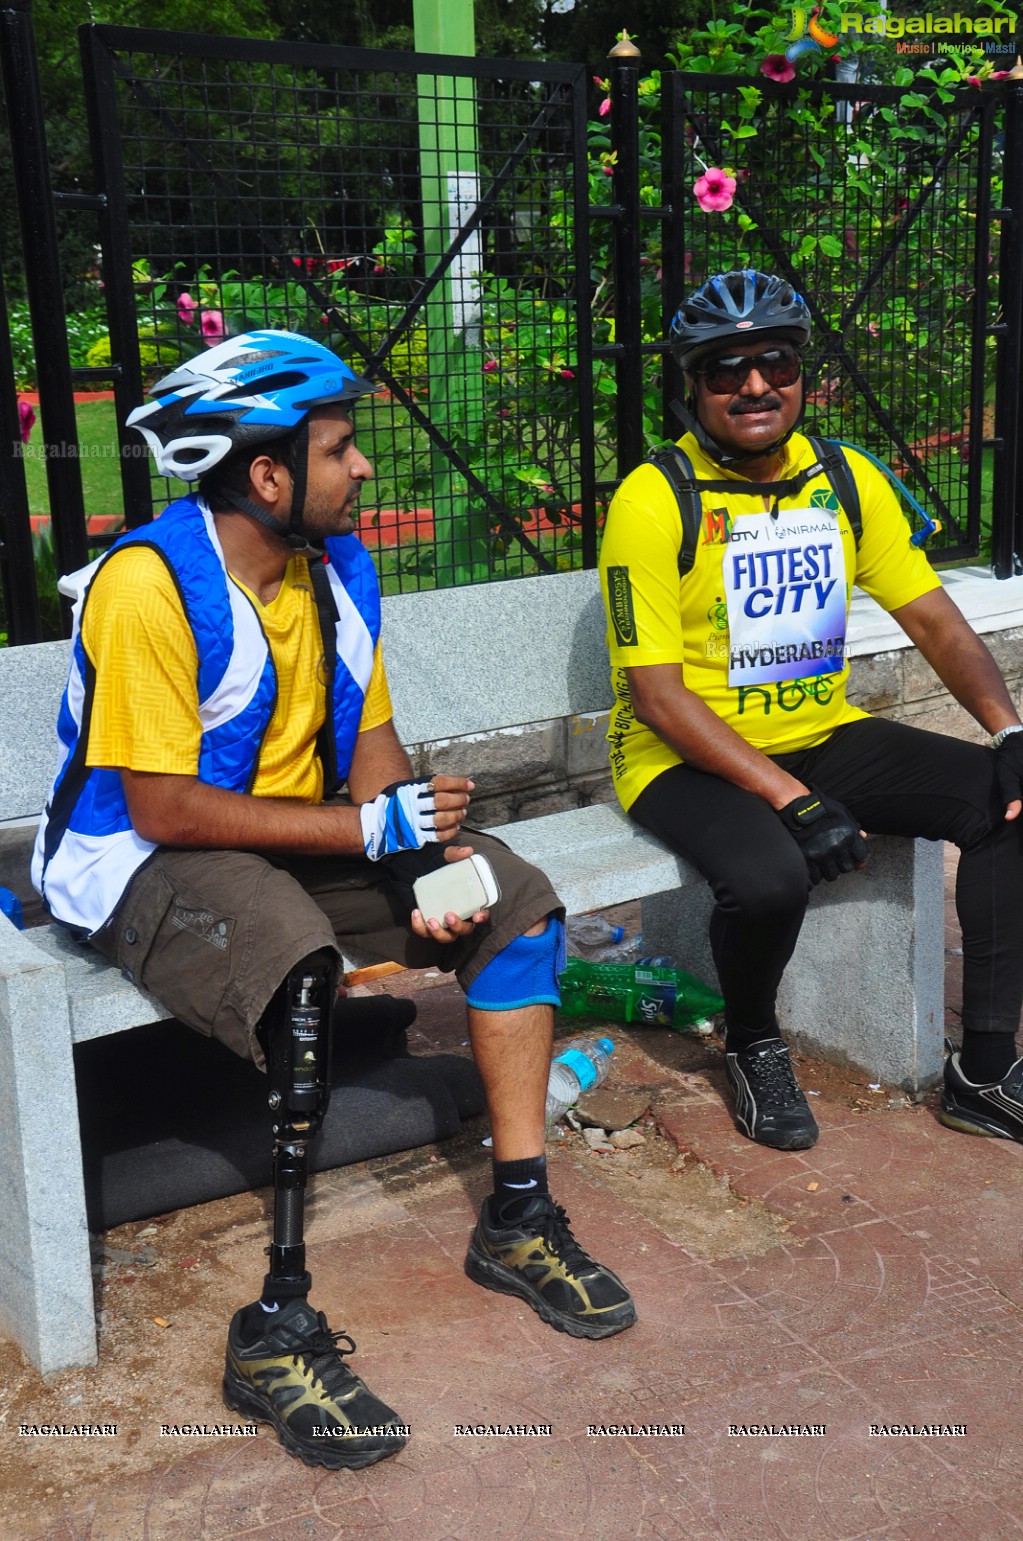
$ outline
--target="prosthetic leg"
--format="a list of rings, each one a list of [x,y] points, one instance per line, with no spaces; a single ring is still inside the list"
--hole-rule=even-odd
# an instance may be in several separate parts
[[[268,1305],[307,1295],[312,1281],[305,1267],[304,1204],[308,1165],[308,1144],[321,1127],[330,1100],[331,1018],[337,986],[337,958],[325,948],[301,960],[290,972],[271,1000],[258,1031],[267,1064],[273,1133],[274,1217],[269,1271],[264,1282],[263,1299]]]
[[[311,1278],[305,1267],[304,1212],[308,1144],[320,1128],[329,1103],[331,1023],[337,984],[337,959],[332,950],[326,948],[299,961],[272,998],[257,1032],[267,1063],[274,1141],[274,1217],[270,1261],[261,1300],[236,1312],[229,1329],[223,1386],[226,1406],[272,1424],[283,1447],[309,1465],[360,1468],[400,1451],[410,1432],[390,1407],[374,1396],[345,1362],[356,1346],[347,1333],[331,1331],[325,1316],[308,1305]]]

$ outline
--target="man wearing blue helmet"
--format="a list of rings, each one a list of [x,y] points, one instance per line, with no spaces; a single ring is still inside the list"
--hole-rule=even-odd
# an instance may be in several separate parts
[[[628,476],[611,504],[601,554],[615,697],[609,736],[615,786],[631,816],[700,868],[715,894],[709,935],[725,1003],[727,1072],[739,1127],[749,1138],[778,1149],[808,1149],[818,1138],[817,1124],[796,1081],[775,1011],[778,987],[799,935],[810,886],[862,867],[869,858],[863,831],[951,840],[961,848],[956,899],[964,941],[963,1047],[946,1062],[941,1119],[955,1129],[1023,1140],[1023,1063],[1014,1049],[1023,993],[1023,822],[1020,818],[1023,734],[1018,713],[990,654],[943,590],[912,536],[882,469],[864,455],[796,432],[803,408],[802,351],[810,337],[811,311],[789,282],[746,269],[713,276],[681,304],[668,343],[686,378],[688,433]],[[871,716],[846,701],[846,616],[854,582],[890,612],[955,697],[993,737],[990,749]]]
[[[160,381],[128,421],[143,433],[161,471],[199,483],[151,524],[129,533],[83,578],[59,730],[64,752],[35,851],[32,876],[55,918],[75,929],[176,1016],[267,1069],[274,1136],[275,1217],[269,1269],[260,1299],[236,1312],[229,1330],[223,1390],[227,1405],[272,1424],[286,1448],[309,1464],[361,1468],[401,1449],[408,1430],[343,1362],[354,1346],[309,1304],[302,1219],[307,1145],[322,1123],[329,1096],[330,1031],[342,937],[370,957],[453,970],[466,992],[470,1035],[491,1116],[495,1181],[470,1242],[465,1270],[487,1288],[519,1296],[557,1329],[588,1338],[609,1337],[636,1320],[631,1297],[616,1276],[583,1253],[547,1188],[543,1120],[564,913],[546,878],[497,842],[473,832],[471,846],[458,842],[474,783],[460,776],[415,777],[393,726],[380,642],[380,597],[374,568],[354,533],[357,498],[373,470],[355,443],[351,407],[373,387],[315,341],[290,333],[265,331],[228,339]],[[497,873],[501,897],[488,913],[427,915],[412,907],[415,876],[483,851]]]

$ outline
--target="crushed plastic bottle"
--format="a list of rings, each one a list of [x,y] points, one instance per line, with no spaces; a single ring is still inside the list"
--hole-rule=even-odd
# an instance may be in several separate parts
[[[0,887],[0,912],[4,915],[19,929],[24,929],[23,911],[21,902],[17,895],[7,888]]]
[[[561,1049],[551,1062],[546,1101],[546,1121],[548,1132],[557,1120],[576,1103],[580,1095],[603,1082],[606,1078],[614,1048],[613,1041],[605,1037],[598,1039],[578,1037]]]
[[[719,994],[682,970],[629,964],[596,963],[572,958],[559,979],[563,1013],[572,1016],[593,1016],[630,1023],[671,1027],[684,1032],[707,1035],[713,1028],[708,1018],[723,1010],[724,1002]]]
[[[565,924],[567,949],[569,956],[596,962],[627,963],[636,961],[643,949],[643,933],[627,936],[623,927],[608,921],[598,913],[568,917]]]

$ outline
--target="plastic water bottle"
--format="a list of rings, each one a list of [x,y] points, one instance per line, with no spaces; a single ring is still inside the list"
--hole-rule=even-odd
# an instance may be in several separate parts
[[[625,964],[598,963],[572,958],[559,978],[563,1014],[587,1016],[702,1033],[711,1032],[710,1017],[724,1008],[721,996],[684,971],[666,967]]]
[[[7,888],[0,887],[0,912],[4,915],[19,929],[24,929],[22,906],[21,902],[17,895]]]
[[[551,1063],[546,1100],[546,1120],[548,1130],[570,1107],[574,1106],[580,1095],[603,1082],[606,1078],[614,1048],[613,1042],[606,1037],[598,1039],[580,1037],[574,1039],[555,1056]]]
[[[610,922],[599,914],[587,914],[568,918],[565,925],[567,948],[570,955],[594,961],[619,962],[633,962],[643,950],[643,933],[627,937],[623,926]]]

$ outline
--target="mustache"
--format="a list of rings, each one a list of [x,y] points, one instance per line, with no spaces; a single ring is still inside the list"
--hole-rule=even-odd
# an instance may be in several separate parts
[[[782,405],[781,399],[772,393],[764,397],[753,400],[749,399],[737,400],[728,408],[728,415],[743,415],[756,412],[779,410]]]

